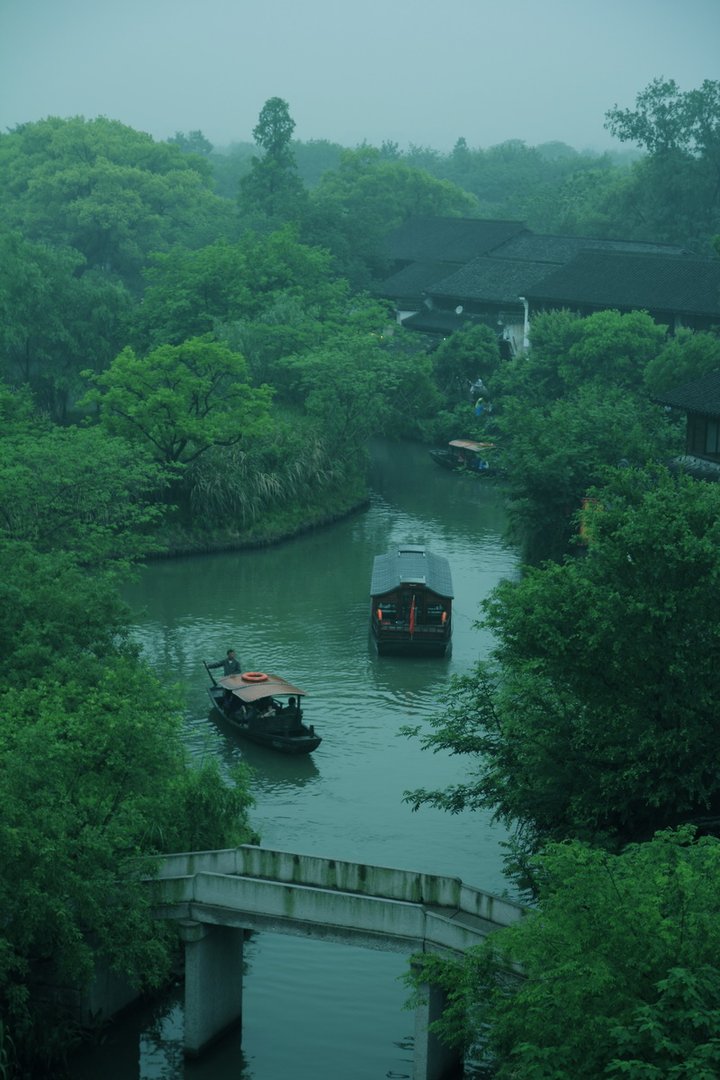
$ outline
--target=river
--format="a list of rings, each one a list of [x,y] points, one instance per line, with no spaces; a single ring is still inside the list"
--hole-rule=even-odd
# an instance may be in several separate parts
[[[373,447],[372,496],[369,507],[337,523],[267,549],[153,562],[126,595],[135,613],[135,632],[145,655],[161,677],[181,684],[186,704],[186,740],[194,756],[217,755],[227,764],[242,758],[255,770],[253,821],[267,847],[455,876],[491,892],[503,892],[502,829],[482,813],[450,815],[426,808],[414,813],[402,798],[408,788],[444,788],[465,776],[466,762],[443,753],[433,754],[399,731],[407,723],[427,731],[452,674],[464,673],[491,648],[490,635],[476,627],[480,603],[500,579],[519,575],[519,554],[503,542],[505,515],[501,493],[481,479],[460,477],[439,468],[421,446],[380,443]],[[77,1080],[151,1080],[317,1080],[317,1076],[361,1080],[411,1076],[413,1013],[404,1008],[407,992],[401,980],[407,961],[402,955],[280,935],[255,935],[246,947],[242,1034],[231,1034],[198,1062],[182,1062],[182,997],[178,990],[150,1010],[136,1010],[114,1029],[105,1045],[78,1062]],[[376,656],[369,638],[369,585],[373,556],[404,542],[424,545],[450,559],[455,593],[452,654],[444,659],[407,660]],[[217,659],[234,646],[245,669],[279,672],[307,691],[305,718],[324,739],[310,757],[292,759],[243,742],[209,708],[203,659]]]

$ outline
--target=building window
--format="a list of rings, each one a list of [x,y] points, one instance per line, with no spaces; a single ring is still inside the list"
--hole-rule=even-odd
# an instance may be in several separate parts
[[[708,420],[706,424],[705,441],[705,453],[717,456],[720,452],[719,435],[719,425],[717,420]]]

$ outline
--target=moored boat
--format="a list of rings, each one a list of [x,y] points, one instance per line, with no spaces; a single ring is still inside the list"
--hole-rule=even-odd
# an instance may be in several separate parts
[[[483,475],[490,474],[492,470],[492,453],[495,449],[495,444],[491,442],[479,442],[468,440],[457,439],[449,442],[447,448],[430,450],[429,452],[434,461],[443,467],[454,470],[464,470]]]
[[[220,677],[216,680],[205,663],[212,682],[208,692],[212,705],[237,732],[248,740],[276,751],[288,754],[306,754],[315,750],[322,741],[312,726],[304,724],[301,700],[307,693],[277,675],[261,672],[248,672]]]
[[[375,557],[371,580],[371,630],[379,655],[444,656],[450,646],[452,633],[452,606],[453,594],[452,577],[448,560],[418,545],[404,545],[394,551]]]

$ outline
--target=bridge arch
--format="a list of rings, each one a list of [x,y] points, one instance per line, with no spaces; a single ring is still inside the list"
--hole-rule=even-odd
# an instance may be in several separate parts
[[[494,931],[523,918],[523,906],[466,884],[454,878],[244,845],[233,849],[172,854],[162,858],[156,876],[150,880],[155,916],[176,921],[185,947],[185,1053],[196,1056],[227,1029],[241,1023],[243,938],[248,930],[290,934],[412,954],[418,952],[461,953]],[[453,1055],[429,1033],[429,1024],[440,1015],[444,1002],[438,992],[428,987],[427,1002],[416,1010],[414,1080],[439,1080],[451,1068]]]

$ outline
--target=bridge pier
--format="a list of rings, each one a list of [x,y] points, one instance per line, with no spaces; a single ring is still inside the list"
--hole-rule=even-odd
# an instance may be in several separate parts
[[[440,1018],[447,1001],[444,991],[429,984],[424,984],[421,989],[422,1001],[416,1006],[415,1017],[414,1056],[413,1080],[452,1080],[463,1076],[463,1057],[457,1050],[446,1045],[430,1030],[430,1025]]]
[[[244,929],[207,924],[191,920],[184,920],[178,925],[185,952],[185,1026],[184,1049],[186,1056],[193,1057],[200,1055],[207,1046],[222,1036],[232,1027],[242,1023],[242,982]]]

